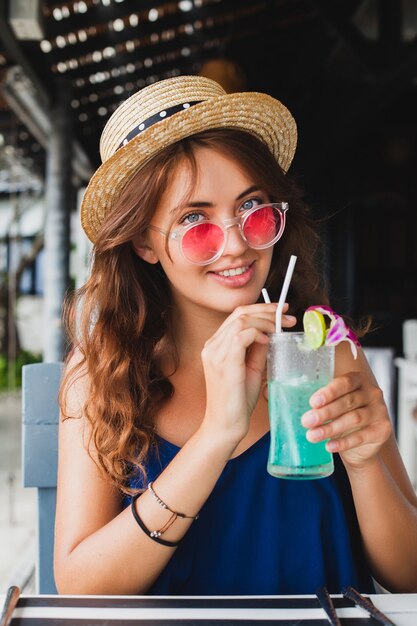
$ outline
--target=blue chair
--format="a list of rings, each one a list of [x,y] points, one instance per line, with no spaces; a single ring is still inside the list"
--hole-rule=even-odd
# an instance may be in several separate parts
[[[53,558],[57,473],[57,452],[58,446],[57,437],[59,413],[58,400],[58,391],[63,369],[63,363],[38,363],[24,366],[22,374],[22,465],[23,487],[36,487],[38,491],[38,548],[36,568],[36,580],[37,592],[41,594],[57,594],[53,573]]]

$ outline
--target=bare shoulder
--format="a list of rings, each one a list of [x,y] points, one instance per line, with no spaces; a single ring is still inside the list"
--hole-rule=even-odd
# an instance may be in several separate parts
[[[85,471],[89,466],[93,470],[90,459],[92,450],[91,443],[91,427],[84,410],[90,387],[88,373],[80,350],[75,350],[66,364],[63,380],[61,386],[59,434],[59,469],[69,469],[72,473],[75,462]]]
[[[82,417],[83,409],[85,401],[88,395],[90,386],[87,368],[82,354],[79,349],[75,349],[72,353],[66,364],[60,390],[61,410],[61,418],[65,419],[68,417]]]
[[[94,415],[88,418],[85,409],[90,391],[90,379],[85,361],[80,350],[74,350],[66,365],[61,390],[59,434],[59,457],[60,465],[65,465],[65,456],[68,451],[70,459],[76,460],[86,470],[89,466],[93,472],[92,460],[97,458],[92,433],[92,422]]]
[[[121,510],[121,495],[111,483],[100,467],[92,435],[90,420],[85,416],[84,407],[89,391],[89,378],[80,353],[75,351],[67,365],[64,381],[64,390],[59,427],[58,454],[58,477],[56,525],[56,555],[58,559],[72,550],[79,542],[111,521]]]

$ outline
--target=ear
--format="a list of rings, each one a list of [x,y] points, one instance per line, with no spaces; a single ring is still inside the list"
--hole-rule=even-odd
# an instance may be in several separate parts
[[[145,261],[151,264],[156,264],[159,260],[157,255],[153,249],[147,237],[142,235],[139,235],[132,240],[132,246],[135,253],[141,258]]]

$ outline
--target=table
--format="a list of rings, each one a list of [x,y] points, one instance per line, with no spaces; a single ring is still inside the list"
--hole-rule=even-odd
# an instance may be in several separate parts
[[[14,612],[11,626],[127,626],[135,624],[142,626],[233,626],[271,626],[328,626],[328,622],[315,596],[234,596],[198,597],[172,596],[168,597],[140,596],[70,596],[22,595]],[[417,626],[417,594],[387,594],[369,596],[377,607],[387,614],[397,626]],[[374,623],[361,610],[342,597],[335,595],[334,600],[343,626],[370,626]],[[1,606],[5,596],[0,596]]]

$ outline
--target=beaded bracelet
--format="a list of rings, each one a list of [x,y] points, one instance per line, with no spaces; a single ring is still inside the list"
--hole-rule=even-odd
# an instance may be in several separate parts
[[[158,504],[169,511],[174,515],[178,517],[185,519],[191,519],[196,520],[200,517],[198,513],[196,516],[192,516],[176,511],[172,510],[161,498],[157,495],[152,486],[154,481],[150,481],[148,485],[148,489],[152,495],[154,499],[158,502]]]
[[[165,540],[160,538],[160,535],[167,530],[175,520],[177,516],[174,513],[162,529],[154,531],[150,531],[146,526],[136,510],[135,503],[137,499],[141,494],[137,493],[132,499],[131,507],[133,516],[136,522],[145,534],[150,538],[156,542],[162,545],[169,547],[177,547],[180,542],[174,542]]]

